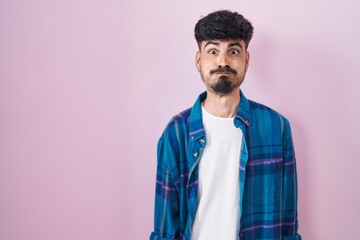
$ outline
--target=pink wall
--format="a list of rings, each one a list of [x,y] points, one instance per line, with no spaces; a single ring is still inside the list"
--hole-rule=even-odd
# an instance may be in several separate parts
[[[250,46],[251,64],[246,80],[242,88],[248,97],[273,107],[289,118],[292,124],[298,162],[300,231],[305,239],[325,240],[332,239],[360,239],[358,228],[360,224],[359,162],[360,115],[359,108],[360,70],[358,66],[360,53],[359,0],[309,1],[290,2],[285,0],[276,2],[227,0],[223,1],[138,1],[131,3],[116,1],[41,1],[1,0],[0,5],[0,240],[90,240],[147,239],[152,227],[152,222],[157,140],[170,117],[193,104],[197,96],[204,88],[194,66],[195,42],[193,35],[193,27],[199,17],[217,9],[232,9],[242,13],[254,23],[256,33]]]

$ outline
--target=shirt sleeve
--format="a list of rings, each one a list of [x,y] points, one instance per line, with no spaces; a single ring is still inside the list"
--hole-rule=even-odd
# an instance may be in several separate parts
[[[158,142],[157,159],[156,188],[155,198],[154,219],[154,230],[150,236],[150,240],[175,240],[180,239],[179,221],[180,223],[178,193],[176,188],[175,183],[171,175],[171,171],[167,166],[167,162],[175,160],[176,155],[169,142],[165,140],[163,135]]]
[[[286,119],[284,119],[283,138],[283,154],[284,163],[283,172],[282,195],[282,240],[300,240],[302,239],[298,232],[298,213],[297,209],[298,191],[297,177],[295,152],[293,143],[292,138],[291,130],[289,121]]]

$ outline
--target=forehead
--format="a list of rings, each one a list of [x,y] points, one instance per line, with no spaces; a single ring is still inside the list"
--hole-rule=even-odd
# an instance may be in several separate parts
[[[213,40],[205,40],[201,42],[201,47],[202,49],[209,46],[229,47],[240,46],[238,47],[245,48],[245,41],[241,39],[215,39]]]

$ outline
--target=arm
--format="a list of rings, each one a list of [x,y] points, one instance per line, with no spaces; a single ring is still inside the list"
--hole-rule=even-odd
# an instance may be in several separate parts
[[[158,143],[157,163],[156,186],[155,202],[154,217],[154,230],[150,236],[150,240],[175,240],[180,239],[179,226],[180,219],[179,214],[179,210],[178,193],[173,179],[171,175],[171,172],[167,165],[167,161],[175,159],[175,155],[168,141],[164,140],[164,136],[162,136]]]
[[[301,237],[298,233],[298,213],[297,209],[298,189],[297,183],[296,160],[292,137],[290,125],[287,119],[284,119],[283,136],[283,159],[284,159],[282,195],[282,240],[301,240]]]

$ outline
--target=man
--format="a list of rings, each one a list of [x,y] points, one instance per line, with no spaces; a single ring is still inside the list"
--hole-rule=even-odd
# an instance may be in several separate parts
[[[195,36],[200,50],[196,54],[196,65],[207,90],[200,95],[193,107],[182,112],[171,119],[158,142],[158,163],[156,179],[155,214],[155,226],[150,238],[155,240],[176,239],[208,240],[263,239],[295,240],[302,238],[297,232],[298,227],[297,212],[297,182],[295,158],[290,127],[288,120],[275,111],[261,104],[248,100],[239,88],[245,77],[249,64],[250,55],[247,49],[253,33],[253,28],[250,22],[237,12],[223,11],[216,11],[199,20],[195,27]]]

